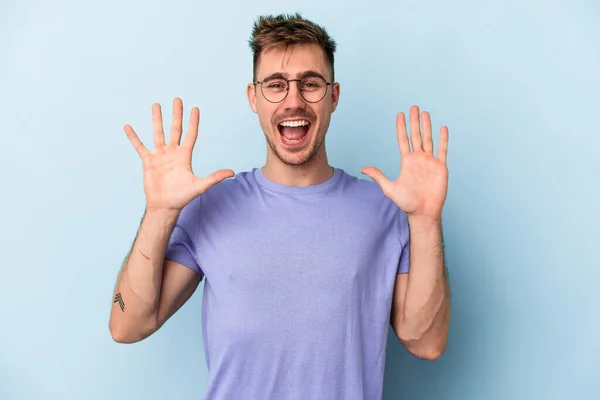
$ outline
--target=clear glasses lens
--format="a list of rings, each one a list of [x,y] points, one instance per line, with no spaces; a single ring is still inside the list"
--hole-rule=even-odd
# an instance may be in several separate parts
[[[319,77],[307,77],[298,82],[301,95],[306,101],[312,103],[320,101],[326,94],[328,85],[324,79]],[[262,92],[264,96],[268,101],[276,103],[284,100],[288,93],[288,82],[284,79],[276,78],[274,79],[270,79],[262,82]]]

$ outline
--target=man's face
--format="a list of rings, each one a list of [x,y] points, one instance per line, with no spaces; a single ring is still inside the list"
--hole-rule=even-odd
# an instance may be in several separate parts
[[[301,97],[299,81],[289,82],[289,92],[283,101],[276,103],[268,101],[261,90],[261,85],[248,85],[247,94],[252,110],[258,114],[260,123],[271,150],[285,165],[301,165],[313,159],[320,151],[324,152],[323,142],[330,122],[330,118],[337,106],[339,95],[339,84],[327,85],[325,97],[316,103],[312,103]],[[284,46],[262,54],[256,72],[256,81],[263,81],[275,77],[291,79],[301,79],[305,77],[322,76],[326,82],[331,82],[331,72],[323,50],[316,45],[296,45],[286,50]],[[310,101],[309,92],[314,85],[307,80],[305,95]],[[279,86],[275,85],[272,90],[276,93]],[[264,91],[268,90],[265,82]],[[280,91],[281,96],[286,93]]]

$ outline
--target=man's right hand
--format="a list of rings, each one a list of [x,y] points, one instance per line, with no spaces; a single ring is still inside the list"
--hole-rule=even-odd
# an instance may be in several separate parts
[[[212,186],[236,174],[230,169],[219,170],[204,178],[199,178],[194,175],[191,162],[193,149],[198,135],[199,115],[199,109],[194,107],[192,110],[187,134],[181,145],[183,107],[181,99],[175,98],[173,102],[173,114],[170,140],[166,144],[163,129],[161,109],[160,104],[153,104],[152,113],[154,132],[155,151],[151,152],[146,148],[130,125],[126,125],[124,129],[129,139],[142,159],[144,175],[144,187],[147,211],[162,211],[179,212],[196,197],[203,193]]]

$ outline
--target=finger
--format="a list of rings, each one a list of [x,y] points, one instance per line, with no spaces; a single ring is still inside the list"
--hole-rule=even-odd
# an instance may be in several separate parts
[[[173,105],[172,126],[171,130],[170,143],[179,145],[182,133],[182,129],[183,107],[182,100],[179,98],[175,98],[173,101]]]
[[[448,127],[444,126],[440,128],[440,137],[438,149],[438,160],[446,165],[447,161],[447,153],[449,137]]]
[[[154,139],[155,147],[157,148],[161,147],[165,145],[165,139],[163,130],[163,126],[161,108],[160,104],[156,103],[152,107],[152,117],[153,123]]]
[[[188,147],[191,151],[195,145],[198,134],[198,130],[200,114],[199,108],[195,107],[191,110],[191,114],[188,129],[183,144],[184,147]]]
[[[145,146],[143,144],[133,129],[130,125],[125,125],[124,130],[128,138],[133,145],[138,154],[143,158],[149,154],[149,152]]]
[[[198,195],[202,194],[211,187],[224,180],[231,177],[235,176],[235,171],[228,169],[223,169],[214,172],[208,176],[204,178],[197,178],[196,183],[196,191]]]
[[[410,132],[411,132],[410,136],[412,144],[412,151],[422,151],[422,142],[420,130],[419,109],[416,105],[411,107],[410,112]]]
[[[424,111],[422,114],[422,118],[423,132],[422,136],[423,140],[423,150],[428,153],[433,154],[432,126],[429,112]]]
[[[403,112],[397,114],[396,122],[397,138],[398,144],[400,151],[401,157],[410,152],[410,145],[407,134],[405,116]]]
[[[376,182],[381,188],[384,193],[388,193],[390,191],[392,183],[379,169],[372,167],[365,167],[360,172],[368,176]]]

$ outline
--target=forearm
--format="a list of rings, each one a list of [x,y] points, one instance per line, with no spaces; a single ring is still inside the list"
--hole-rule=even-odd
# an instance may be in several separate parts
[[[437,353],[442,350],[446,344],[450,312],[450,291],[445,269],[441,221],[432,221],[409,218],[410,236],[410,270],[403,309],[399,318],[397,330],[400,338],[409,346],[417,347],[416,351]]]
[[[110,319],[110,330],[117,341],[124,341],[128,342],[140,340],[152,333],[156,328],[156,317],[159,304],[163,273],[164,258],[168,241],[172,233],[179,214],[175,212],[146,212],[143,218],[137,235],[119,273],[113,296],[113,301]]]

